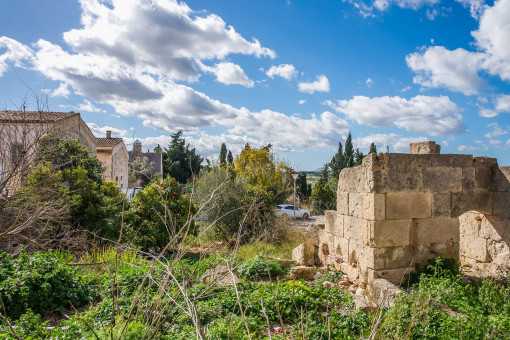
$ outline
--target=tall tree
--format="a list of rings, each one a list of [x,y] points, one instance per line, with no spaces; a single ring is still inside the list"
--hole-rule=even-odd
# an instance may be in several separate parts
[[[339,142],[338,147],[337,153],[333,156],[329,165],[332,171],[332,172],[331,176],[337,178],[338,178],[341,171],[344,167],[344,159],[341,142]]]
[[[327,162],[324,166],[322,171],[321,171],[319,179],[316,185],[318,185],[322,186],[326,185],[329,179],[329,165]]]
[[[309,196],[308,191],[307,175],[306,174],[303,170],[299,175],[296,182],[297,189],[298,193],[301,197],[306,198]]]
[[[203,159],[198,153],[197,155],[195,148],[190,149],[184,138],[182,138],[182,130],[180,130],[172,135],[172,140],[169,145],[165,150],[163,154],[163,172],[165,177],[170,176],[176,179],[180,183],[185,183],[193,175],[198,175],[200,170]]]
[[[355,160],[354,162],[354,166],[357,166],[362,164],[362,161],[365,156],[361,151],[357,148],[354,153]]]
[[[225,143],[222,143],[221,146],[219,156],[220,165],[222,166],[226,165],[227,161],[227,148]]]
[[[227,159],[229,167],[230,166],[232,166],[234,161],[233,155],[232,154],[230,150],[229,149]]]
[[[345,143],[344,152],[344,167],[352,167],[354,164],[354,149],[352,143],[352,139],[350,131],[349,133]]]
[[[369,153],[369,154],[373,153],[377,153],[377,149],[375,144],[373,141],[370,146]]]

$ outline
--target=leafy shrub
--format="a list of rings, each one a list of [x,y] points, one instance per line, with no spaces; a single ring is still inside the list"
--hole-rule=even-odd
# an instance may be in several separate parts
[[[456,276],[460,274],[459,266],[456,260],[451,258],[441,259],[443,258],[439,257],[434,259],[429,259],[427,265],[415,264],[415,270],[409,274],[409,279],[405,282],[407,286],[411,286],[417,283],[423,275],[430,277],[451,277]]]
[[[322,273],[318,271],[314,278],[316,282],[316,283],[321,284],[324,282],[328,281],[334,283],[335,283],[345,274],[339,271],[326,271]]]
[[[245,262],[239,266],[238,271],[240,276],[252,280],[261,279],[270,277],[274,278],[278,276],[283,276],[284,272],[278,262],[274,260],[261,257],[256,257]]]
[[[44,253],[37,253],[30,256],[23,251],[16,260],[5,253],[1,255],[0,272],[0,296],[4,304],[9,317],[17,318],[30,309],[37,314],[42,314],[52,311],[62,311],[69,306],[68,300],[77,308],[84,305],[93,299],[94,295],[80,276],[75,268],[67,266],[62,256],[52,251]]]

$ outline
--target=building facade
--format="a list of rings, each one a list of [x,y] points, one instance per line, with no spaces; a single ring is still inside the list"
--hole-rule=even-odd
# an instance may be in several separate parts
[[[122,138],[113,138],[111,135],[111,131],[107,131],[105,137],[96,138],[96,157],[102,162],[105,167],[105,171],[103,173],[103,180],[115,181],[122,190],[128,188],[128,167],[129,157],[127,149]]]

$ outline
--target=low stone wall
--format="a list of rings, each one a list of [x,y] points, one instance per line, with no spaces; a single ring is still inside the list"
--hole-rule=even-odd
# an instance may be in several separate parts
[[[372,154],[366,157],[361,166],[342,170],[339,180],[337,203],[337,211],[327,211],[325,227],[320,233],[319,255],[323,264],[334,267],[347,273],[351,281],[359,280],[366,283],[377,278],[384,278],[397,285],[416,263],[425,264],[427,260],[438,256],[478,262],[505,261],[509,243],[510,217],[510,172],[508,168],[499,168],[496,159],[466,155],[438,154],[439,149],[429,142],[422,147],[416,144],[410,149],[420,154]]]

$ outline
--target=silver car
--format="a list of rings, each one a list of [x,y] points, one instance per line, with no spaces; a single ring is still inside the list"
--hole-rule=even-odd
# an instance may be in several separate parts
[[[302,209],[296,206],[287,204],[281,204],[276,206],[275,213],[278,216],[285,216],[291,218],[301,218],[306,219],[310,216],[310,212],[308,210]]]

